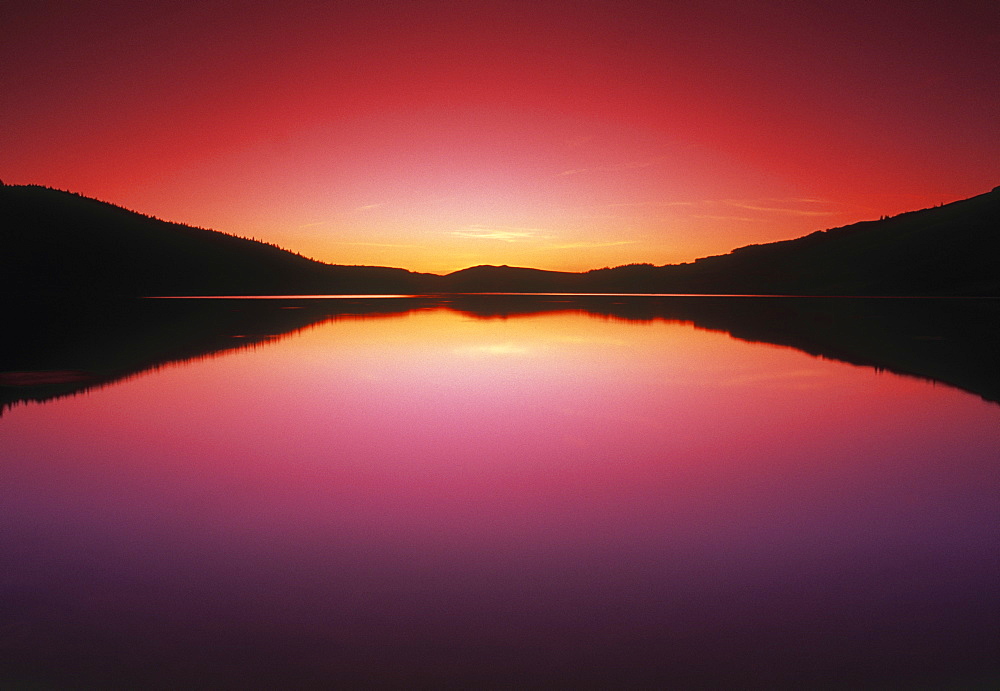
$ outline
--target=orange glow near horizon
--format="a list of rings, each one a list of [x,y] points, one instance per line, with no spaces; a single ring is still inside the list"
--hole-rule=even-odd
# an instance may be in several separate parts
[[[0,176],[6,183],[46,185],[94,197],[158,217],[255,238],[331,263],[381,265],[443,273],[478,264],[504,264],[577,271],[632,262],[673,263],[986,193],[1000,181],[1000,96],[994,88],[1000,8],[969,0],[935,7],[853,1],[820,7],[778,3],[749,7],[733,0],[675,6],[649,0],[630,3],[489,1],[469,3],[439,1],[326,7],[304,2],[260,3],[236,12],[217,1],[122,8],[101,3],[41,3],[9,11],[0,88]]]

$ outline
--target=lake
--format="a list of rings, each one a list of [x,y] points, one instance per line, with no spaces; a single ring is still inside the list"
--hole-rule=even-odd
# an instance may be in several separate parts
[[[561,687],[774,688],[987,688],[1000,681],[1000,410],[997,300],[550,296],[166,300],[22,310],[13,315],[0,360],[0,526],[0,676],[6,685],[66,688]]]

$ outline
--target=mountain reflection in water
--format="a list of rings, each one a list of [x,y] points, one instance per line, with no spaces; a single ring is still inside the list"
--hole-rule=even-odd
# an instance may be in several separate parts
[[[440,295],[396,299],[181,299],[7,307],[1,363],[5,414],[0,421],[0,686],[7,688],[996,688],[999,676],[1000,475],[996,301],[677,297]],[[994,403],[946,386],[870,370],[894,370],[962,387]]]
[[[932,299],[718,296],[511,295],[468,295],[440,296],[243,299],[229,298],[112,301],[97,303],[66,301],[9,305],[4,316],[8,336],[0,345],[0,411],[26,401],[42,401],[99,387],[174,363],[260,345],[328,320],[385,318],[425,309],[450,309],[481,319],[525,317],[534,314],[570,311],[633,322],[670,321],[687,322],[698,328],[722,331],[737,339],[792,347],[816,356],[927,379],[959,388],[996,403],[1000,396],[1000,299]]]

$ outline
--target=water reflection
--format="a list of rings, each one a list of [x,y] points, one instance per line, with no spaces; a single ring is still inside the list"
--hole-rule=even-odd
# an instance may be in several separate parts
[[[990,303],[846,303],[776,300],[553,298],[419,298],[410,302],[198,301],[67,313],[57,326],[24,327],[38,347],[17,349],[18,372],[128,373],[159,365],[160,371],[78,396],[14,407],[1,420],[0,549],[0,681],[14,688],[621,687],[670,688],[991,688],[1000,678],[998,569],[1000,408],[952,388],[870,371],[876,363],[919,363],[924,376],[991,372],[976,350],[988,346]],[[867,367],[851,367],[804,353],[855,359]],[[78,333],[74,347],[62,348],[60,334]]]
[[[420,300],[403,298],[383,299],[368,298],[325,300],[294,298],[275,300],[217,299],[142,300],[33,302],[27,299],[6,306],[3,317],[7,336],[0,343],[0,412],[17,403],[46,400],[98,388],[168,365],[261,345],[328,319],[359,318],[370,319],[408,312],[421,304]]]
[[[678,321],[728,333],[738,339],[793,347],[813,355],[927,379],[961,388],[996,403],[1000,398],[1000,301],[951,299],[883,299],[607,296],[466,295],[441,297],[248,300],[232,299],[127,301],[95,304],[70,302],[40,305],[22,302],[8,307],[4,316],[8,335],[0,345],[0,411],[25,401],[42,401],[95,388],[171,363],[258,345],[330,319],[357,318],[370,319],[435,308],[451,309],[479,319],[514,318],[556,312],[574,312],[635,322]]]

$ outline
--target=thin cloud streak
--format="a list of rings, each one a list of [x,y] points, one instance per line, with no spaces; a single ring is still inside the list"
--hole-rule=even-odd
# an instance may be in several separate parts
[[[452,231],[450,234],[457,237],[466,238],[492,240],[498,240],[508,242],[514,242],[533,239],[543,239],[549,236],[539,234],[542,229],[530,228],[504,227],[493,228],[491,227],[474,226],[464,229]]]
[[[363,242],[343,241],[338,241],[337,244],[344,245],[359,246],[380,247],[403,248],[421,248],[423,245],[415,244],[389,243]]]
[[[660,202],[656,201],[624,202],[587,206],[578,208],[596,211],[602,210],[610,212],[649,209],[689,209],[693,211],[700,208],[706,211],[722,207],[734,207],[751,211],[794,216],[818,217],[835,215],[836,212],[828,210],[791,208],[787,206],[779,206],[775,204],[828,204],[833,203],[814,199],[771,199],[762,201],[748,200],[714,200],[709,199],[696,201],[680,201]],[[704,219],[752,221],[761,219],[722,213],[684,213],[684,217]]]
[[[764,206],[751,202],[744,202],[733,200],[722,200],[725,204],[739,208],[755,211],[793,215],[806,216],[827,216],[835,214],[831,211],[827,211],[796,209],[792,209],[780,207]]]
[[[636,161],[623,163],[573,169],[566,170],[557,174],[556,177],[562,177],[595,172],[614,172],[626,170],[641,169],[652,167],[663,163],[667,158],[662,156],[650,160]]]
[[[687,207],[694,206],[695,202],[672,201],[674,202],[638,202],[616,203],[607,204],[589,208],[607,209],[616,208],[654,208],[677,207]]]
[[[635,244],[639,241],[631,240],[623,241],[589,242],[564,243],[551,245],[552,249],[585,249],[618,246]]]
[[[761,219],[755,219],[747,217],[738,216],[722,215],[694,214],[689,217],[693,218],[709,220],[719,220],[751,222]]]

